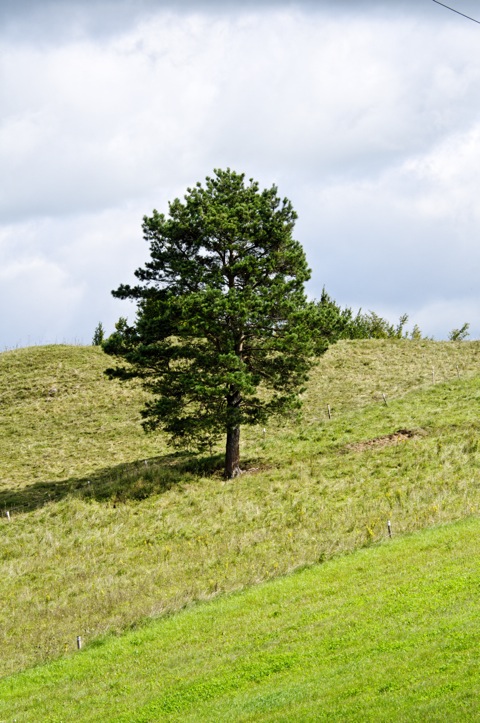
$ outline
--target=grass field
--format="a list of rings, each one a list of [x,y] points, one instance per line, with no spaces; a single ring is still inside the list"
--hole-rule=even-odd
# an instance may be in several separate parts
[[[478,559],[480,552],[480,519],[473,519],[389,541],[215,601],[194,606],[178,614],[145,625],[125,635],[100,639],[75,655],[0,681],[0,721],[114,721],[118,723],[147,723],[155,721],[478,721],[480,713]]]
[[[11,514],[0,519],[0,675],[8,675],[33,665],[71,654],[79,634],[87,643],[110,632],[119,633],[146,618],[176,611],[196,601],[205,601],[384,540],[390,518],[395,536],[478,514],[480,502],[478,430],[480,344],[397,341],[370,341],[336,344],[320,361],[306,392],[303,418],[292,418],[268,427],[265,437],[260,429],[245,430],[241,444],[245,474],[231,483],[221,479],[221,455],[200,459],[187,454],[173,453],[162,436],[146,436],[140,428],[138,412],[144,398],[141,390],[106,380],[102,371],[111,361],[96,348],[52,346],[0,353],[1,455],[0,509]]]

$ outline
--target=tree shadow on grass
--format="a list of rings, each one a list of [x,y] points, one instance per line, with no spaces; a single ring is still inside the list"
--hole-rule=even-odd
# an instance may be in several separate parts
[[[119,504],[133,500],[141,500],[155,494],[160,494],[178,485],[203,477],[221,475],[223,468],[223,455],[199,457],[189,453],[180,452],[118,465],[99,470],[85,477],[54,481],[37,482],[21,489],[0,490],[0,514],[17,514],[32,511],[52,502],[57,502],[68,496],[74,496],[80,499],[100,501]]]

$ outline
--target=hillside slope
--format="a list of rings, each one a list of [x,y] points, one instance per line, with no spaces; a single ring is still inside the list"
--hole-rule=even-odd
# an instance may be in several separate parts
[[[34,347],[0,353],[0,447],[2,454],[1,487],[5,489],[29,485],[36,482],[59,481],[83,477],[113,466],[164,454],[169,450],[161,435],[146,436],[141,429],[139,412],[145,397],[136,384],[123,385],[107,379],[102,372],[114,362],[97,347],[54,346]],[[327,403],[335,416],[374,403],[383,403],[382,393],[390,399],[399,398],[409,391],[431,386],[432,378],[438,383],[480,373],[480,342],[457,343],[422,341],[373,340],[369,341],[341,342],[331,347],[312,372],[304,407],[304,425],[321,423],[327,419]],[[246,454],[258,455],[258,431],[251,435],[245,430]],[[296,428],[296,422],[287,429]]]
[[[200,461],[188,455],[172,454],[161,435],[145,437],[137,420],[143,392],[107,381],[102,372],[110,360],[95,348],[53,347],[20,350],[0,354],[1,458],[0,510],[9,510],[11,519],[0,517],[0,676],[73,650],[77,634],[89,640],[108,631],[121,631],[144,617],[178,609],[192,601],[212,598],[385,538],[387,519],[391,519],[395,535],[478,513],[480,503],[478,422],[480,345],[476,343],[388,342],[339,343],[322,358],[305,396],[305,416],[270,425],[265,436],[257,429],[244,431],[243,456],[246,473],[232,483],[222,481],[218,456]],[[328,419],[327,403],[334,416]]]
[[[453,721],[477,721],[480,680],[478,673],[478,643],[480,600],[478,593],[478,557],[480,553],[480,518],[426,531],[345,556],[237,594],[194,607],[118,637],[109,637],[66,659],[0,681],[0,720],[39,720],[52,723],[66,720],[141,723],[152,721]]]

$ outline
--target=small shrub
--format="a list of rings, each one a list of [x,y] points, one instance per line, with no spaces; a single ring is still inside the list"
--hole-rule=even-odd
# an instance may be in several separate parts
[[[449,333],[448,337],[449,341],[462,341],[466,339],[469,335],[468,328],[469,330],[470,323],[465,323],[462,327],[458,329],[454,329]]]
[[[93,346],[101,346],[104,340],[104,330],[103,326],[101,322],[99,322],[94,332],[92,343]]]

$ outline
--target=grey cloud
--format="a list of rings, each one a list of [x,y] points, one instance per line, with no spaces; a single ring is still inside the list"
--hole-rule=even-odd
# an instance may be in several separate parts
[[[2,302],[19,313],[1,322],[1,343],[83,339],[87,344],[99,320],[110,330],[116,317],[134,312],[110,297],[110,289],[130,280],[134,269],[146,260],[147,250],[141,236],[141,217],[155,207],[166,211],[167,202],[218,167],[233,166],[267,186],[277,182],[281,194],[291,198],[299,214],[297,237],[304,244],[313,272],[309,293],[319,297],[323,284],[339,302],[392,315],[394,320],[405,311],[422,320],[425,332],[443,336],[453,326],[475,321],[462,315],[480,309],[477,285],[480,257],[476,241],[480,227],[476,206],[480,152],[476,102],[480,89],[477,28],[430,2],[382,2],[258,3],[245,7],[245,3],[75,2],[20,3],[0,5],[3,28],[0,138]],[[52,291],[36,304],[42,278]]]
[[[433,22],[445,19],[430,0],[397,0],[393,3],[389,0],[45,0],[41,3],[36,0],[4,0],[0,5],[0,36],[10,37],[21,43],[29,39],[42,44],[65,42],[73,38],[90,37],[108,37],[128,30],[141,19],[161,12],[171,14],[210,14],[224,16],[231,14],[241,14],[247,11],[260,11],[282,9],[296,9],[310,13],[342,14],[348,16],[372,12],[388,16],[401,14],[415,17],[426,15]]]
[[[199,20],[187,27],[177,19],[151,22],[148,29],[135,29],[124,43],[78,43],[42,51],[23,47],[5,55],[12,70],[0,89],[3,118],[0,128],[0,155],[3,178],[0,211],[7,222],[35,216],[92,212],[145,195],[220,164],[252,169],[270,176],[331,183],[341,178],[368,178],[428,147],[450,129],[469,125],[472,115],[470,98],[480,92],[480,73],[470,57],[469,46],[449,49],[452,60],[436,65],[446,46],[431,33],[427,50],[423,46],[427,31],[398,25],[393,50],[390,36],[382,37],[388,24],[380,20],[346,26],[330,20],[328,25],[294,16],[271,27],[269,18],[246,23]]]

